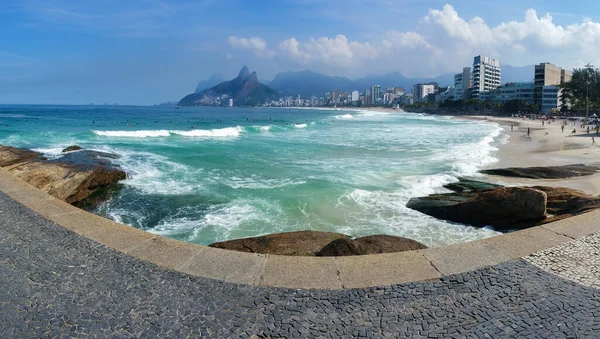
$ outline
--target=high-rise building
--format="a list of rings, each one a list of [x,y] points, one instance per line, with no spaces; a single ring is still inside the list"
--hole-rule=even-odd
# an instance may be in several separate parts
[[[471,68],[466,66],[461,73],[455,74],[454,79],[454,87],[453,100],[455,101],[467,99],[466,94],[469,93],[467,90],[472,87],[472,83]]]
[[[365,105],[368,106],[372,105],[372,101],[371,91],[367,89],[364,96],[365,98]]]
[[[404,95],[405,93],[405,92],[404,88],[400,87],[394,87],[394,94],[396,94],[398,96]]]
[[[372,97],[371,102],[374,106],[380,100],[381,96],[381,86],[379,85],[373,85],[371,88],[371,95]]]
[[[501,80],[501,72],[500,61],[486,56],[479,55],[474,58],[472,74],[473,83],[472,84],[472,98],[479,98],[481,92],[485,92],[493,90],[500,86]]]
[[[417,102],[423,102],[426,97],[430,94],[434,94],[435,92],[435,85],[433,84],[417,84],[413,86],[413,91],[414,101]]]
[[[359,99],[359,92],[355,90],[355,91],[352,92],[351,99],[352,102],[357,102]]]
[[[555,93],[557,93],[556,88],[549,88],[544,94],[546,86],[555,86],[570,81],[572,77],[572,73],[550,63],[541,63],[535,66],[535,71],[534,80],[535,84],[534,91],[534,99],[535,103],[543,112],[547,112],[550,109],[544,109],[544,105],[547,108],[551,106],[547,97]],[[555,105],[550,108],[557,108]],[[547,104],[543,104],[545,100]]]

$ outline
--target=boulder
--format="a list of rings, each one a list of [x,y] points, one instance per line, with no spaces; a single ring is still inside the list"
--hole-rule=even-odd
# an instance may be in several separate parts
[[[534,186],[533,188],[545,192],[547,195],[547,213],[553,217],[562,219],[571,216],[583,213],[600,208],[600,197],[586,194],[582,191],[568,188],[540,186]],[[553,219],[548,221],[554,221]]]
[[[508,230],[528,227],[546,218],[547,193],[537,189],[518,187],[504,187],[476,192],[464,193],[437,194],[426,197],[412,199],[407,203],[407,207],[440,219],[481,227],[492,226],[497,230]]]
[[[400,252],[427,248],[428,247],[414,240],[405,238],[387,235],[373,235],[354,239],[343,238],[337,239],[328,244],[315,254],[318,256],[341,256],[362,255],[388,253]]]
[[[249,238],[232,240],[214,243],[209,245],[211,247],[252,253],[271,254],[297,256],[313,256],[325,246],[334,240],[343,238],[350,239],[348,235],[336,233],[312,231],[300,231],[294,232],[281,233]]]
[[[74,146],[70,146],[62,150],[63,153],[69,152],[73,151],[82,150],[83,148],[77,145],[72,145]]]
[[[53,160],[47,160],[41,157],[34,152],[21,149],[2,147],[0,153],[0,166],[6,167],[11,173],[39,189],[44,191],[57,198],[72,204],[81,203],[99,189],[116,183],[126,178],[126,173],[109,161],[117,156],[111,154],[86,150],[73,153],[66,153],[63,157]]]
[[[5,167],[20,163],[36,160],[45,159],[41,155],[33,151],[26,149],[22,149],[5,146],[0,145],[0,167]]]
[[[458,182],[447,184],[443,186],[445,188],[455,192],[475,192],[490,189],[496,188],[503,187],[502,185],[493,184],[485,182],[467,179],[459,178]]]
[[[492,175],[537,179],[560,179],[590,175],[595,174],[600,171],[600,167],[596,166],[588,166],[581,164],[576,164],[572,165],[539,167],[515,168],[481,170],[480,173]]]

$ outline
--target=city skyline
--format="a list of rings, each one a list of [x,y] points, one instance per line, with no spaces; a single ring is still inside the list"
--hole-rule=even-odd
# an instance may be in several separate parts
[[[227,79],[243,63],[257,70],[261,79],[268,80],[281,71],[310,69],[324,74],[354,78],[366,75],[399,72],[409,77],[431,77],[456,71],[470,65],[467,61],[474,55],[481,54],[502,60],[504,65],[523,66],[549,61],[568,69],[591,63],[600,64],[597,42],[600,38],[600,16],[589,16],[599,4],[565,4],[558,1],[492,4],[483,9],[475,9],[466,1],[435,1],[427,4],[411,1],[400,3],[377,1],[368,4],[357,1],[292,0],[273,3],[246,3],[234,0],[189,2],[185,1],[79,2],[59,0],[49,2],[33,0],[21,2],[11,1],[0,3],[0,17],[5,27],[0,34],[3,44],[0,50],[0,103],[62,103],[117,102],[125,104],[149,104],[176,99],[213,73],[224,73]]]

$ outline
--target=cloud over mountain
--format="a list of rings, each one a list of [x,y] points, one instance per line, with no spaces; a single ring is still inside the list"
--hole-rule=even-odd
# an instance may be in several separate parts
[[[426,15],[421,17],[414,29],[405,31],[390,29],[382,32],[371,40],[354,40],[343,34],[301,40],[295,37],[273,42],[278,51],[267,52],[267,42],[259,37],[229,39],[230,44],[244,47],[263,57],[275,57],[280,63],[296,67],[309,67],[335,74],[361,75],[367,72],[382,72],[398,69],[409,76],[422,75],[429,76],[445,72],[452,72],[470,64],[474,55],[483,54],[499,58],[502,63],[521,65],[550,61],[565,67],[579,67],[600,55],[600,24],[585,17],[581,22],[563,26],[556,23],[550,14],[539,15],[535,9],[527,9],[522,20],[509,21],[493,26],[480,17],[463,18],[452,5],[447,4],[440,9],[430,9]],[[590,58],[585,62],[575,55]]]

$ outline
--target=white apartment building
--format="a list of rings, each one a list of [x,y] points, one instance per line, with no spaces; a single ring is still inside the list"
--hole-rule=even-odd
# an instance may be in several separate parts
[[[351,96],[351,100],[352,102],[356,102],[359,101],[359,92],[356,90],[352,92]]]
[[[472,87],[472,83],[471,68],[466,66],[461,73],[455,74],[454,79],[454,91],[453,96],[454,94],[453,100],[455,101],[462,100],[466,99],[467,90]]]
[[[500,61],[486,56],[479,55],[474,58],[472,74],[473,83],[472,86],[472,98],[479,98],[481,93],[493,90],[500,86],[501,80],[501,72]]]
[[[418,84],[413,86],[413,90],[414,102],[421,102],[430,94],[434,94],[435,92],[435,85],[431,84]]]

